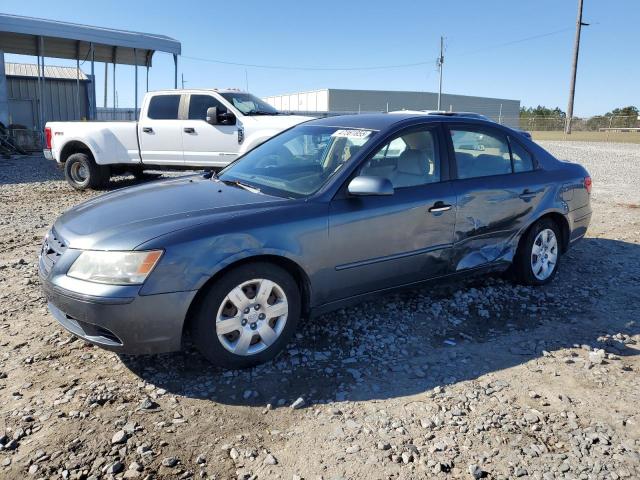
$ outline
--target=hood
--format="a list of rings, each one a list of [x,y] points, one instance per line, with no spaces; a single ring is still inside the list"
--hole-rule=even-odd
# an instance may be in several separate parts
[[[259,124],[267,126],[275,129],[284,130],[301,123],[314,119],[313,117],[309,117],[296,115],[263,115],[245,116],[242,121],[246,123],[250,121]]]
[[[229,218],[249,211],[288,202],[289,200],[249,191],[201,176],[189,176],[155,182],[124,189],[94,198],[67,211],[55,222],[54,227],[70,248],[105,250],[129,250],[155,237],[195,225],[209,222],[214,218]]]

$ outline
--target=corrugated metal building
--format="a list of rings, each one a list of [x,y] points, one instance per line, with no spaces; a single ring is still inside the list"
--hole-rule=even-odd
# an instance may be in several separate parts
[[[90,79],[80,70],[73,67],[45,66],[44,72],[45,106],[45,120],[50,121],[60,121],[75,120],[89,117],[89,87]],[[5,66],[9,115],[9,124],[22,125],[30,129],[36,129],[39,122],[38,115],[38,66],[34,64],[10,63],[6,61]],[[79,93],[77,89],[78,81],[80,85]]]
[[[321,89],[313,91],[270,96],[263,99],[279,110],[294,112],[350,113],[381,112],[400,110],[435,110],[437,106],[437,93],[427,92],[332,89]],[[474,112],[485,115],[494,120],[513,126],[517,126],[519,116],[520,100],[504,99],[461,95],[443,94],[441,104],[443,110]]]

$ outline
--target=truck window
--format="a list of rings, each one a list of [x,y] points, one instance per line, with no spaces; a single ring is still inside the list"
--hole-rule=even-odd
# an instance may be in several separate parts
[[[188,117],[189,120],[206,120],[206,113],[208,108],[213,107],[218,107],[218,113],[223,113],[228,110],[215,98],[209,95],[190,95],[190,99]]]
[[[151,98],[147,114],[147,117],[151,119],[164,120],[174,120],[178,119],[178,114],[181,95],[157,95]]]

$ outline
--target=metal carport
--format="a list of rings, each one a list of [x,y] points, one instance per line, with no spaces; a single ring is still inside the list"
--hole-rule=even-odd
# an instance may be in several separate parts
[[[2,67],[4,63],[4,53],[38,56],[38,71],[40,115],[41,131],[46,120],[42,111],[42,105],[44,77],[44,58],[75,59],[78,67],[81,59],[91,59],[91,74],[93,81],[92,118],[95,118],[96,107],[95,96],[95,61],[113,63],[113,83],[114,99],[116,82],[115,69],[116,64],[135,65],[135,108],[138,108],[138,66],[146,66],[148,90],[148,70],[152,63],[153,54],[157,51],[173,54],[174,63],[174,88],[177,88],[177,77],[178,57],[181,53],[181,42],[166,36],[92,26],[36,18],[5,14],[0,14],[0,51]],[[4,69],[0,68],[0,118],[2,114],[2,105],[7,105],[6,92],[6,81],[3,74]]]

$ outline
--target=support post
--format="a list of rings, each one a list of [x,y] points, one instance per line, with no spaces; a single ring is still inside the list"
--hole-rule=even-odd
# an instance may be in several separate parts
[[[174,89],[177,89],[178,81],[178,58],[177,54],[173,54],[174,62]]]
[[[47,116],[46,107],[46,82],[44,55],[45,55],[44,44],[44,39],[41,35],[39,38],[40,54],[40,60],[42,64],[41,73],[42,71],[42,97],[41,101],[42,105],[42,112],[41,127],[40,129],[43,134],[44,130],[44,127],[46,123]]]
[[[108,103],[107,104],[108,91],[108,64],[109,63],[105,62],[104,67],[104,88],[103,103],[103,107],[107,109]]]
[[[95,120],[97,116],[97,102],[95,82],[95,47],[92,41],[90,44],[91,58],[91,83],[92,89],[91,97],[90,118],[91,120]]]
[[[137,115],[138,103],[138,70],[137,53],[137,49],[134,48],[134,52],[135,74],[135,84],[134,93],[135,99],[134,103],[135,107],[135,112],[134,116]]]
[[[8,88],[6,76],[5,72],[5,68],[4,51],[0,50],[0,121],[6,126],[8,126],[10,122],[9,117],[8,94]]]
[[[76,117],[79,121],[81,119],[80,96],[80,64],[79,60],[80,54],[80,41],[78,41],[76,45],[76,113]]]
[[[117,51],[117,47],[113,47],[113,106],[114,118],[113,118],[115,121],[116,109],[116,71]]]

